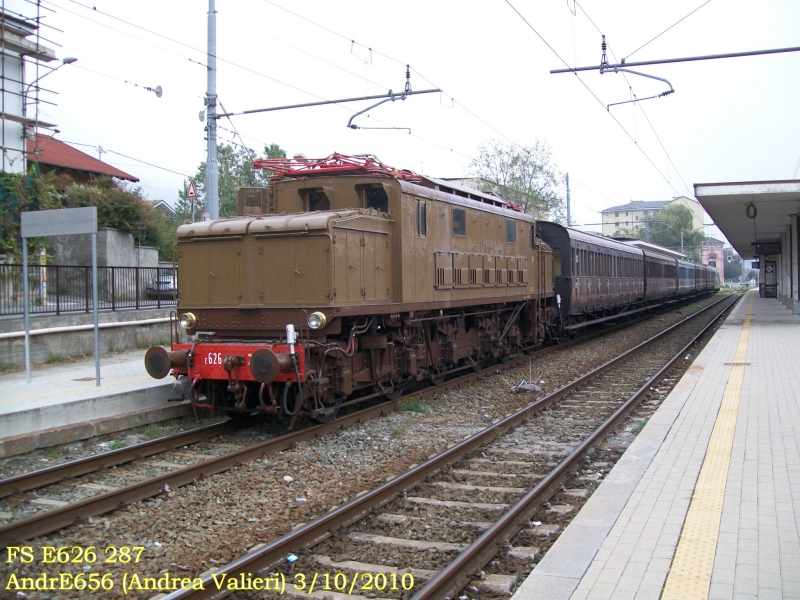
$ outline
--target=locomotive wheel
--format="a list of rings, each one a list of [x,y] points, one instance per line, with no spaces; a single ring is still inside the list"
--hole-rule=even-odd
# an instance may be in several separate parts
[[[434,375],[428,376],[428,382],[433,385],[437,386],[442,384],[444,382],[446,375],[446,371],[440,371]]]
[[[323,412],[311,418],[311,420],[319,424],[326,424],[332,422],[338,415],[340,408],[339,406],[343,400],[337,399],[333,406],[326,407]]]
[[[472,365],[472,369],[474,372],[478,372],[482,370],[484,368],[485,360],[481,358],[477,360],[474,360]]]
[[[249,419],[252,415],[251,411],[225,411],[224,414],[234,421],[244,421]]]
[[[392,390],[384,395],[385,398],[392,401],[397,399],[401,396],[408,384],[408,380],[402,380],[398,382],[393,382],[393,386]]]

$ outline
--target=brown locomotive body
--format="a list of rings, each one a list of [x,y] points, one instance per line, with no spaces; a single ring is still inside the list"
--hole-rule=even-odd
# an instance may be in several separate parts
[[[145,361],[153,376],[187,375],[196,407],[233,411],[304,414],[321,421],[332,419],[342,402],[381,395],[393,397],[412,381],[439,380],[452,370],[479,367],[486,358],[502,358],[540,345],[554,324],[551,248],[536,236],[535,221],[499,198],[472,190],[457,189],[436,180],[375,175],[336,174],[278,181],[268,188],[240,189],[238,217],[184,225],[178,229],[179,281],[179,312],[189,334],[196,334],[193,343],[173,345],[172,352],[153,347]]]

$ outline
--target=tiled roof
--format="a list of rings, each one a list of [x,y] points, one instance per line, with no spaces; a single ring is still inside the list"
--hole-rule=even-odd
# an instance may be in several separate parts
[[[104,176],[108,176],[135,182],[139,182],[138,178],[105,163],[50,136],[38,135],[37,140],[38,144],[32,140],[26,140],[29,162],[37,162],[43,165],[78,171]]]

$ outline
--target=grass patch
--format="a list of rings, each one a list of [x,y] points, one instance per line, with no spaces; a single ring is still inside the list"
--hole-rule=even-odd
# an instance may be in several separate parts
[[[54,354],[52,354],[47,357],[46,361],[46,364],[52,364],[60,362],[62,359],[62,357]]]
[[[143,437],[148,440],[155,439],[164,435],[162,426],[155,424],[149,424],[142,427],[136,432]]]
[[[16,363],[5,363],[0,365],[0,373],[4,374],[7,373],[21,370],[23,367]]]
[[[693,303],[688,305],[681,309],[681,313],[685,314],[691,311],[693,311],[699,308],[699,304]]]
[[[127,446],[127,443],[121,440],[116,440],[111,442],[108,446],[109,450],[115,450],[123,448]]]
[[[410,424],[407,418],[403,418],[401,419],[387,419],[387,423],[389,427],[389,433],[394,437],[404,437],[407,433],[410,427]]]
[[[48,447],[43,449],[42,453],[44,457],[50,459],[54,459],[59,457],[60,453],[57,447]]]
[[[643,430],[649,420],[649,418],[643,421],[639,422],[632,430],[633,435],[636,436]]]
[[[404,411],[425,414],[430,414],[431,410],[429,406],[421,400],[413,397],[412,398],[404,399],[399,402],[400,409]]]

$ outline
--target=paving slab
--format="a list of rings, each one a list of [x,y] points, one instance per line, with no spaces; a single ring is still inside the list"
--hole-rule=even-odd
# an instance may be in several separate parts
[[[758,298],[752,291],[741,300],[596,491],[514,595],[517,600],[599,598],[660,598],[672,564],[732,368],[744,368],[740,403],[731,450],[710,586],[700,595],[687,597],[717,598],[762,597],[800,597],[798,569],[800,562],[800,390],[796,373],[800,362],[800,319],[775,300]],[[749,312],[749,338],[744,365],[733,365],[743,325]]]
[[[27,384],[25,371],[0,374],[0,457],[124,429],[128,419],[131,427],[187,414],[183,388],[171,377],[159,381],[150,377],[144,367],[144,350],[136,350],[101,358],[101,385],[96,387],[94,358],[89,358],[71,363],[34,368],[31,375],[31,382]]]

